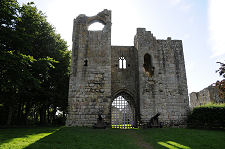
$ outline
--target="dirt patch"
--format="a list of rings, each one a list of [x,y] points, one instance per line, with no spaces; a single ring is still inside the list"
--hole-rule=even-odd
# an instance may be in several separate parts
[[[138,146],[143,149],[153,149],[153,148],[150,144],[145,141],[144,141],[143,137],[139,134],[138,134],[136,130],[128,130],[127,133],[128,134],[133,138],[134,138],[135,141]]]

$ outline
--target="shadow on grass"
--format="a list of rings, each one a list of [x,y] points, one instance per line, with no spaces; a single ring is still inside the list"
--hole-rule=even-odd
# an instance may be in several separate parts
[[[74,127],[65,127],[48,136],[43,138],[32,144],[26,147],[26,149],[31,149],[57,148],[62,149],[66,148],[75,149],[91,149],[89,148],[98,149],[122,149],[126,148],[133,149],[138,149],[138,147],[135,142],[135,140],[126,133],[124,132],[127,130],[111,129],[94,129],[90,128]]]
[[[54,127],[56,128],[50,127],[52,128],[46,127],[38,127],[36,128],[14,128],[0,129],[0,148],[20,148],[25,147],[46,136],[58,130],[60,128],[58,127]]]

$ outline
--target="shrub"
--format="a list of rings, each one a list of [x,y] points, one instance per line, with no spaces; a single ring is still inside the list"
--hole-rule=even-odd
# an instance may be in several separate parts
[[[195,107],[188,117],[188,127],[195,128],[225,128],[225,104],[206,104],[208,105],[198,106],[200,107]]]
[[[58,115],[56,117],[53,121],[53,125],[59,126],[64,125],[65,125],[66,119],[66,117],[62,114]]]

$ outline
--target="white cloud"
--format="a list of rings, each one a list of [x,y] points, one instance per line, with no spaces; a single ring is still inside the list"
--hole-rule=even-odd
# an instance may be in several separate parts
[[[225,8],[224,10],[225,5],[225,1],[223,0],[209,0],[209,21],[210,40],[210,42],[212,50],[213,55],[212,56],[213,58],[216,57],[220,56],[225,54],[225,38],[224,40],[225,32]]]
[[[179,4],[181,1],[182,0],[170,0],[168,1],[172,4],[171,5],[175,6]]]
[[[180,11],[181,10],[185,12],[188,12],[191,8],[191,4],[189,3],[184,3],[184,2],[180,5],[179,9],[180,7]]]
[[[186,33],[184,34],[182,39],[187,39],[185,40],[190,39],[191,35],[188,33]]]
[[[169,0],[169,4],[170,2],[171,6],[176,7],[180,10],[186,12],[188,12],[191,8],[191,4],[188,2],[184,0]]]

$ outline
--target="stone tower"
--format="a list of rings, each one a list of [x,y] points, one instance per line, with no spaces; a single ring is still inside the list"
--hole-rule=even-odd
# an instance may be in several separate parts
[[[92,17],[88,17],[84,15],[80,15],[74,20],[73,37],[73,44],[71,66],[71,72],[69,88],[69,98],[68,100],[69,106],[68,110],[69,112],[66,124],[68,126],[92,126],[96,123],[99,111],[101,113],[105,121],[109,125],[128,125],[137,126],[138,123],[147,123],[153,115],[159,112],[161,113],[159,120],[165,125],[181,125],[185,124],[185,120],[189,109],[188,100],[187,84],[184,60],[182,42],[181,40],[172,40],[169,38],[166,40],[157,40],[150,31],[147,31],[143,28],[138,28],[134,40],[134,46],[111,46],[111,11],[105,10]],[[89,31],[88,26],[95,22],[101,22],[105,27],[100,31]]]
[[[150,31],[146,31],[145,28],[138,28],[135,37],[134,41],[135,47],[138,52],[138,64],[139,80],[140,108],[141,120],[146,123],[152,116],[158,112],[161,112],[160,119],[165,125],[177,125],[184,124],[189,108],[189,104],[187,87],[186,74],[184,60],[182,42],[181,40],[173,40],[169,37],[165,40],[157,40]]]
[[[109,108],[111,99],[111,11],[105,10],[92,17],[88,17],[84,15],[80,15],[74,20],[73,35],[72,39],[73,41],[72,53],[70,82],[69,87],[69,97],[68,101],[69,105],[69,114],[67,120],[67,125],[89,126],[93,125],[96,121],[96,116],[100,110],[105,112],[102,114],[106,117],[109,112]],[[88,26],[97,21],[105,25],[102,31],[88,31]],[[107,121],[110,122],[108,117]]]

